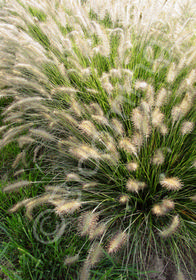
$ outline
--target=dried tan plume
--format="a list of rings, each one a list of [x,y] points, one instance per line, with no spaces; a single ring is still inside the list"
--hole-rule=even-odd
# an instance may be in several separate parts
[[[158,216],[163,216],[170,211],[173,210],[175,205],[173,200],[169,199],[163,199],[160,204],[155,204],[152,209],[152,213]]]
[[[88,254],[86,261],[89,265],[91,267],[95,266],[99,261],[104,254],[103,255],[103,250],[99,242],[94,242],[91,246],[89,251]]]
[[[121,195],[119,198],[119,202],[122,204],[126,204],[129,200],[129,196],[125,194]]]
[[[92,122],[87,120],[83,120],[79,125],[79,129],[80,129],[89,136],[93,136],[97,134],[97,131],[95,126]]]
[[[180,129],[181,133],[183,136],[187,134],[191,133],[194,127],[194,123],[189,121],[185,121],[182,123],[181,130]]]
[[[108,250],[107,248],[109,254],[112,254],[117,252],[125,243],[128,237],[128,235],[124,232],[120,232],[118,233],[113,237],[109,243],[108,248]]]
[[[183,185],[183,184],[179,178],[177,177],[166,177],[160,181],[161,186],[167,189],[167,190],[171,190],[172,192],[172,190],[177,191],[181,189]]]
[[[74,256],[67,256],[64,262],[65,265],[71,265],[78,261],[79,257],[79,254],[78,254]]]
[[[127,138],[122,138],[119,143],[119,147],[124,150],[128,153],[132,154],[137,155],[137,150],[136,148],[132,143],[131,139],[126,137]]]
[[[31,185],[33,182],[24,180],[22,181],[21,181],[8,185],[5,187],[3,189],[4,192],[17,191],[18,191],[18,189],[22,187]]]
[[[134,179],[129,179],[127,182],[126,186],[128,191],[134,192],[138,193],[137,192],[145,188],[146,186],[147,185],[143,182],[138,181]]]
[[[87,234],[90,235],[92,231],[96,228],[99,217],[98,213],[94,213],[90,211],[86,212],[84,212],[79,218],[78,225],[79,231],[82,236]]]
[[[132,171],[132,172],[137,170],[138,168],[138,163],[134,161],[130,162],[126,165],[128,171]]]
[[[171,224],[167,228],[160,232],[160,236],[164,237],[168,237],[170,236],[176,231],[180,224],[180,219],[178,215],[177,215],[173,217]]]
[[[156,150],[152,158],[152,163],[155,165],[162,165],[164,163],[165,157],[163,153],[159,148],[158,150]]]
[[[81,201],[77,200],[69,200],[71,201],[66,201],[62,204],[61,202],[58,207],[57,205],[55,208],[56,213],[60,215],[63,214],[72,214],[76,211],[79,210],[82,205]]]

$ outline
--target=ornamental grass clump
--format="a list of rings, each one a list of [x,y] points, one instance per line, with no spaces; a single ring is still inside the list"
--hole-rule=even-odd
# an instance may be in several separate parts
[[[19,144],[21,152],[13,162],[14,172],[33,164],[43,173],[51,176],[50,183],[45,185],[45,192],[38,197],[30,198],[18,203],[9,211],[13,212],[22,207],[26,207],[26,215],[33,220],[36,216],[36,209],[43,204],[52,205],[57,216],[66,217],[80,238],[87,237],[91,246],[81,271],[81,279],[90,278],[90,269],[96,265],[105,253],[119,259],[125,269],[131,263],[138,271],[145,271],[154,257],[174,263],[178,271],[185,268],[191,279],[194,269],[193,256],[195,249],[196,206],[195,202],[196,188],[196,124],[196,59],[194,30],[196,23],[193,4],[178,5],[171,1],[156,1],[156,8],[147,1],[80,1],[12,1],[8,0],[0,14],[0,50],[1,54],[0,75],[0,97],[11,97],[13,101],[3,112],[5,126],[2,130],[1,148],[13,141]],[[21,187],[38,183],[19,181],[4,187],[4,191],[16,191]],[[65,264],[69,265],[78,260],[79,255],[74,256],[65,256]]]

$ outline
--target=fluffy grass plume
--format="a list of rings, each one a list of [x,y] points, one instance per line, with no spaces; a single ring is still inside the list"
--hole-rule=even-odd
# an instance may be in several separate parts
[[[195,202],[196,188],[196,130],[195,126],[196,116],[195,104],[196,96],[196,45],[195,32],[196,22],[194,1],[114,1],[110,0],[90,1],[8,0],[2,6],[0,14],[0,90],[0,97],[11,97],[13,101],[3,112],[5,123],[1,132],[0,148],[13,141],[19,144],[21,152],[13,162],[13,168],[16,172],[26,167],[25,155],[33,159],[29,164],[35,164],[44,174],[51,175],[51,186],[46,186],[46,193],[18,204],[11,209],[12,212],[25,205],[27,211],[27,216],[33,220],[33,210],[41,204],[52,203],[57,215],[69,217],[74,229],[78,228],[79,236],[87,236],[91,245],[88,256],[81,270],[81,280],[89,278],[91,266],[96,265],[104,251],[114,257],[117,251],[123,268],[131,264],[139,270],[146,270],[155,255],[167,263],[167,258],[176,265],[184,264],[191,279],[194,268],[191,255],[195,249],[196,206]],[[28,182],[15,183],[4,187],[6,191],[14,191]],[[71,264],[72,258],[65,261]]]

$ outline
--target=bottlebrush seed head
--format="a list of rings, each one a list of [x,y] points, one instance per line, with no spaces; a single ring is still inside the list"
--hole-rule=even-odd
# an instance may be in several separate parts
[[[196,22],[192,13],[194,6],[185,5],[178,0],[169,1],[161,0],[152,5],[146,0],[135,1],[123,0],[119,1],[107,0],[64,1],[32,0],[7,0],[1,5],[0,28],[1,39],[0,48],[0,99],[9,97],[9,101],[2,114],[6,125],[0,128],[0,148],[4,148],[7,144],[19,144],[19,153],[11,167],[18,170],[7,170],[19,178],[24,167],[25,175],[33,165],[42,175],[47,174],[51,184],[46,183],[45,193],[40,194],[39,188],[45,181],[31,182],[25,181],[10,183],[2,189],[6,192],[17,191],[22,187],[37,186],[39,196],[18,203],[9,211],[13,212],[22,207],[26,207],[26,216],[33,220],[34,209],[43,204],[51,204],[60,220],[65,215],[70,225],[69,232],[72,234],[76,226],[82,243],[87,237],[91,246],[80,276],[82,280],[89,279],[92,267],[102,258],[102,248],[107,247],[107,253],[114,254],[126,244],[123,257],[119,253],[119,259],[142,271],[146,270],[149,255],[157,254],[164,258],[173,258],[171,262],[186,263],[181,252],[181,245],[184,251],[189,252],[195,243],[192,224],[195,212],[195,170],[196,166],[195,139],[195,83],[196,73],[195,30]],[[179,235],[171,239],[172,245],[178,237],[174,250],[160,238],[169,236],[176,231],[181,219],[183,225]],[[77,256],[67,256],[65,264],[68,265],[77,260]],[[162,229],[163,224],[170,218],[175,211],[171,224]],[[163,230],[157,235],[158,228]]]
[[[119,232],[119,233],[115,235],[109,243],[108,248],[108,250],[107,248],[109,254],[112,254],[117,252],[125,243],[128,237],[128,235],[124,232]]]
[[[175,177],[166,177],[160,181],[161,186],[165,188],[170,191],[176,191],[180,190],[183,186],[183,184],[179,178]]]

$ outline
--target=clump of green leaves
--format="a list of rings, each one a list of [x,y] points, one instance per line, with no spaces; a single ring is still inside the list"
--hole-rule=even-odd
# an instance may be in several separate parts
[[[196,142],[195,81],[196,77],[194,49],[186,52],[186,44],[193,45],[193,36],[182,43],[176,49],[171,42],[165,41],[162,31],[166,30],[167,36],[173,36],[175,30],[168,30],[167,24],[154,21],[144,39],[140,28],[142,24],[142,15],[138,20],[136,29],[130,26],[134,22],[134,14],[130,14],[128,26],[108,13],[102,19],[91,10],[88,16],[88,3],[61,14],[61,8],[50,11],[45,18],[34,24],[25,17],[23,30],[13,35],[11,30],[3,36],[14,35],[10,42],[16,45],[18,57],[15,62],[1,68],[7,80],[2,80],[2,94],[9,93],[14,97],[13,103],[4,110],[6,126],[0,147],[17,140],[21,151],[13,163],[13,168],[18,168],[25,160],[25,155],[30,152],[33,161],[43,174],[50,174],[52,183],[45,186],[45,193],[39,196],[18,203],[9,210],[13,212],[25,205],[27,215],[32,221],[35,207],[48,203],[60,218],[68,217],[71,224],[82,238],[87,237],[91,245],[81,270],[81,279],[88,279],[91,271],[100,261],[104,253],[114,256],[118,253],[120,262],[126,269],[131,264],[139,270],[148,270],[153,255],[166,261],[168,257],[173,261],[179,270],[182,265],[186,266],[186,260],[189,256],[190,272],[195,267],[192,263],[192,254],[194,250],[196,214],[195,195]],[[32,182],[23,181],[5,186],[4,191],[16,191],[23,185],[31,185]],[[7,58],[14,59],[9,50],[4,50]],[[23,7],[33,16],[36,10]],[[23,38],[28,39],[31,45],[25,45]],[[175,19],[170,18],[171,22],[177,28]],[[76,12],[81,11],[81,17]]]

